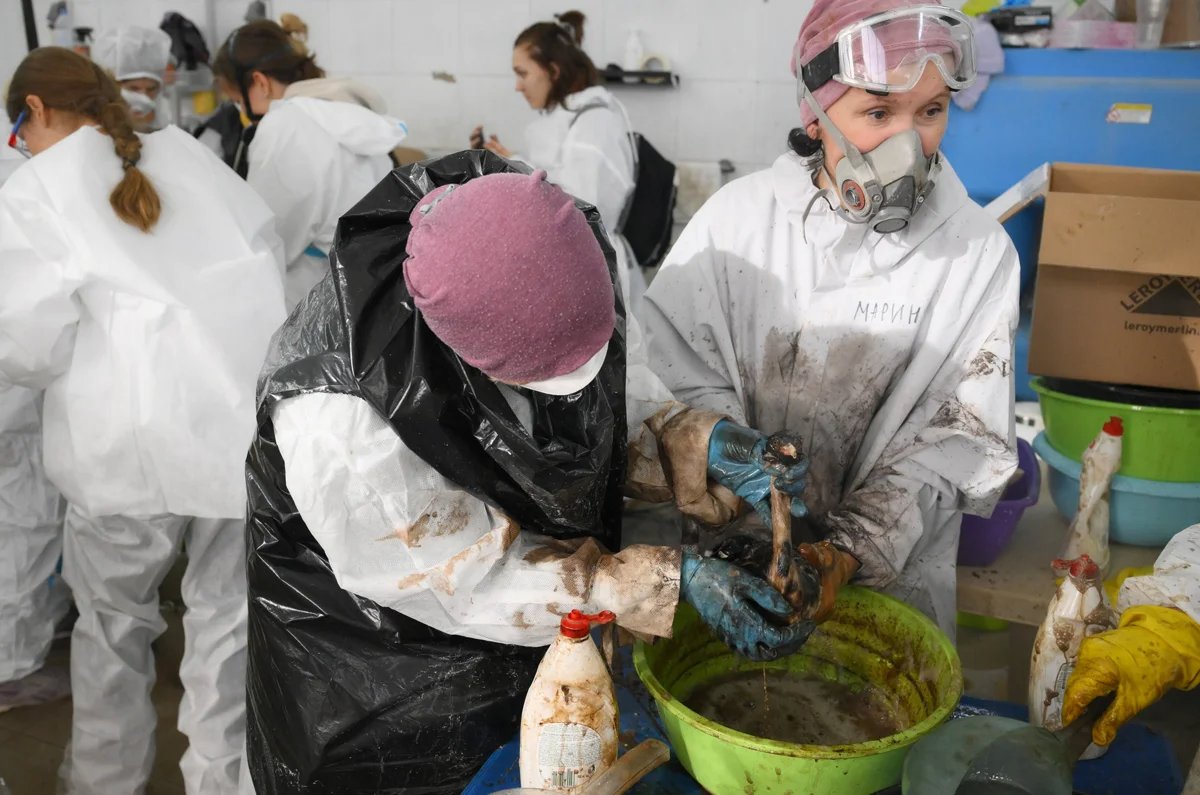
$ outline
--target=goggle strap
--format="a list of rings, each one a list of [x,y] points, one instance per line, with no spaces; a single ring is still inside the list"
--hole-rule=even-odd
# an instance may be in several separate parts
[[[802,81],[809,90],[814,92],[833,79],[840,71],[840,49],[839,44],[836,40],[830,47],[820,53],[809,62],[801,67],[800,74]]]
[[[877,183],[878,179],[874,171],[858,149],[841,132],[828,116],[802,81],[798,80],[799,88],[801,95],[801,102],[807,102],[819,122],[834,138],[857,173],[866,173],[872,175],[869,182]],[[870,190],[872,185],[866,184],[861,187],[865,190]]]

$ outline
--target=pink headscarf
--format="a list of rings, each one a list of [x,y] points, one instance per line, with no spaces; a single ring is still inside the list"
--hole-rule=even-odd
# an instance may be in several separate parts
[[[610,340],[614,329],[614,289],[604,254],[586,218],[567,194],[547,181],[544,170],[529,176],[517,173],[486,174],[458,186],[436,188],[413,210],[404,273],[409,290],[431,331],[465,361],[493,378],[517,384],[546,380],[572,373],[590,360]]]
[[[790,67],[793,75],[797,74],[800,67],[807,64],[835,43],[842,30],[855,23],[884,12],[903,8],[941,5],[935,0],[816,0],[803,24],[791,58]],[[831,80],[813,92],[814,99],[825,111],[848,91],[849,87],[835,80]],[[906,52],[905,41],[895,40],[887,43],[889,60],[899,61]],[[805,128],[815,120],[815,115],[806,102],[801,105],[803,123]]]

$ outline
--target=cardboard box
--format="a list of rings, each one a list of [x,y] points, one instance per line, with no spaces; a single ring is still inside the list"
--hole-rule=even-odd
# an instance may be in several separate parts
[[[1200,0],[1171,0],[1164,23],[1164,29],[1161,46],[1175,46],[1194,45],[1200,43]],[[1116,0],[1115,7],[1117,21],[1124,22],[1136,22],[1136,0]]]
[[[1050,167],[1035,295],[1029,367],[1032,374],[1113,383],[1200,391],[1200,173],[1088,165],[1055,164]]]

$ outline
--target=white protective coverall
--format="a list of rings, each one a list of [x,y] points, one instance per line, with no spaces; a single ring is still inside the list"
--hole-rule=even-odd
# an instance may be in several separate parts
[[[1200,525],[1195,525],[1180,532],[1166,545],[1155,563],[1153,574],[1125,579],[1119,594],[1117,608],[1121,613],[1134,606],[1147,605],[1176,608],[1200,624]],[[1193,760],[1182,795],[1200,795],[1200,751]]]
[[[42,451],[42,396],[38,391],[0,382],[0,640],[0,682],[14,681],[40,669],[50,648],[56,626],[70,606],[69,593],[55,571],[62,552],[63,500],[45,476]]]
[[[70,752],[63,765],[70,792],[82,795],[142,792],[154,758],[155,711],[149,696],[155,673],[150,642],[166,628],[158,609],[157,589],[182,547],[189,561],[182,585],[187,643],[180,673],[185,689],[178,722],[190,743],[180,765],[189,794],[235,792],[243,742],[246,599],[244,566],[245,454],[255,426],[255,382],[271,336],[283,319],[282,250],[266,205],[207,149],[177,127],[144,136],[140,167],[161,196],[162,216],[149,234],[117,219],[108,198],[123,173],[110,138],[87,125],[32,159],[0,188],[0,379],[45,389],[45,452],[47,473],[69,502],[64,534],[64,576],[76,595],[80,616],[73,631],[71,657],[75,709]]]
[[[353,103],[299,96],[274,101],[260,123],[250,146],[247,182],[266,202],[277,218],[277,230],[284,244],[287,267],[285,286],[289,312],[328,271],[328,258],[338,219],[389,173],[393,166],[389,154],[407,135],[406,124]]]
[[[680,553],[674,548],[633,545],[614,555],[603,552],[594,540],[563,542],[522,530],[512,541],[509,518],[456,486],[411,451],[366,402],[349,395],[311,393],[280,401],[273,414],[275,437],[286,468],[288,488],[309,530],[325,551],[340,586],[448,634],[516,645],[545,646],[557,635],[561,616],[572,608],[615,611],[621,627],[658,637],[669,634],[678,598]],[[645,353],[636,321],[628,322],[627,422],[631,439],[644,434],[643,421],[664,407],[670,415],[681,408],[644,365]],[[498,385],[526,430],[532,427],[531,404],[515,390]]]
[[[525,131],[526,153],[518,157],[535,167],[546,171],[549,181],[558,185],[571,195],[595,206],[599,212],[618,257],[618,270],[627,307],[636,316],[646,287],[645,279],[627,242],[618,232],[623,211],[633,192],[636,182],[635,155],[630,137],[631,131],[624,108],[605,87],[593,86],[565,97],[564,104],[541,114]]]
[[[952,637],[955,620],[955,564],[962,511],[987,515],[1015,469],[1011,360],[1018,305],[1018,260],[1006,233],[971,200],[949,164],[945,164],[932,194],[906,231],[882,236],[840,219],[823,200],[815,204],[805,226],[801,219],[816,189],[797,155],[788,152],[767,169],[727,184],[698,211],[669,253],[646,297],[642,318],[649,346],[649,365],[680,402],[727,415],[767,434],[786,429],[802,434],[810,464],[805,500],[814,519],[862,562],[857,581],[906,601],[928,614]]]
[[[45,475],[42,452],[41,392],[0,382],[0,638],[10,638],[10,643],[0,643],[0,682],[10,682],[40,669],[51,645],[55,627],[69,608],[70,596],[63,580],[53,576],[62,552],[63,502]],[[0,149],[0,187],[21,166],[29,161],[9,146]]]

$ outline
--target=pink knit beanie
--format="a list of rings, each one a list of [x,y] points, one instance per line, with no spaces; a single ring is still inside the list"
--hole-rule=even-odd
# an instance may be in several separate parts
[[[797,74],[800,67],[807,64],[835,43],[842,30],[851,25],[873,16],[892,10],[912,7],[941,5],[935,0],[816,0],[802,25],[797,42],[793,50],[790,66],[793,75]],[[836,80],[831,80],[813,92],[814,99],[823,110],[827,110],[848,91],[849,87]],[[894,58],[898,62],[905,53],[904,41],[889,42],[888,60]],[[815,115],[806,102],[801,104],[803,126],[808,127],[815,119]]]
[[[511,173],[484,175],[460,185],[442,186],[428,194],[413,211],[404,270],[407,287],[430,329],[465,361],[494,379],[513,384],[531,384],[568,375],[599,359],[614,330],[614,289],[604,255],[585,217],[566,193],[547,182],[543,170],[530,175]]]

